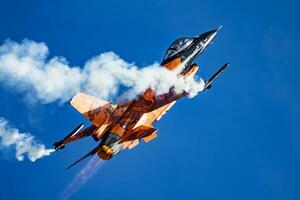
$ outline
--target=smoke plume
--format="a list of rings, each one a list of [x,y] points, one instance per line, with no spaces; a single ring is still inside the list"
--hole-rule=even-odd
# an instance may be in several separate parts
[[[15,42],[7,39],[0,47],[0,82],[25,94],[27,99],[34,102],[48,103],[56,101],[63,102],[68,101],[77,91],[83,91],[103,99],[111,99],[119,95],[119,90],[120,86],[127,87],[126,97],[131,98],[150,87],[158,94],[166,93],[171,86],[175,86],[175,91],[179,93],[185,91],[192,97],[204,89],[204,83],[202,79],[197,81],[194,79],[185,80],[173,72],[168,70],[157,63],[141,68],[132,63],[128,63],[112,52],[103,53],[88,60],[83,67],[75,66],[70,66],[66,59],[62,57],[56,57],[48,58],[49,52],[48,48],[45,43],[39,43],[29,40],[24,40],[20,43]]]
[[[46,149],[44,145],[38,143],[33,136],[29,133],[20,133],[18,129],[9,126],[8,122],[4,119],[0,117],[0,149],[12,147],[14,147],[16,152],[16,156],[17,160],[22,161],[24,160],[24,156],[27,156],[29,160],[33,162],[42,157],[50,155],[54,150],[52,149]]]

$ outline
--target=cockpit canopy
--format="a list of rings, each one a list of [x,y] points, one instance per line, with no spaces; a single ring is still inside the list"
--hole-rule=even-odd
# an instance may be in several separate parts
[[[163,60],[165,60],[176,54],[181,51],[187,47],[193,42],[193,38],[180,38],[176,40],[171,44],[166,53]]]

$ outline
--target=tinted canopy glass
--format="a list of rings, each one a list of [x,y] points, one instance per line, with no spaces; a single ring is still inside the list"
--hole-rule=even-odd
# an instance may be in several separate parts
[[[171,44],[166,53],[164,57],[164,61],[165,60],[181,51],[190,45],[193,41],[193,39],[191,38],[182,38],[178,39]]]

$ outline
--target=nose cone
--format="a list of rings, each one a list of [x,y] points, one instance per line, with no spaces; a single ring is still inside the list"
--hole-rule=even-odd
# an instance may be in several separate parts
[[[217,34],[217,33],[221,28],[223,26],[221,26],[217,29],[215,29],[202,34],[197,37],[201,40],[201,41],[205,47],[210,44]]]
[[[215,37],[217,33],[218,30],[213,30],[209,32],[207,38],[208,36],[208,38],[211,42]]]

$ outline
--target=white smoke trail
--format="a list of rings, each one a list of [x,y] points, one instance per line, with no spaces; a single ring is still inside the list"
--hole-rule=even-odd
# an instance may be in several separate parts
[[[64,102],[70,99],[77,91],[84,91],[100,98],[109,99],[113,98],[118,94],[120,86],[124,86],[129,88],[127,99],[133,97],[150,87],[158,94],[167,93],[170,87],[175,86],[175,91],[179,93],[185,91],[192,97],[204,89],[204,82],[201,78],[198,82],[194,79],[185,80],[177,76],[177,74],[162,67],[157,63],[141,68],[126,62],[113,52],[106,52],[94,57],[87,61],[83,67],[71,67],[65,58],[61,57],[55,57],[48,59],[47,57],[49,53],[48,48],[45,43],[39,43],[29,40],[25,40],[19,43],[7,39],[0,48],[0,81],[5,84],[18,90],[25,93],[27,99],[44,103],[48,103],[56,101]]]
[[[42,157],[50,155],[55,150],[53,149],[46,149],[44,145],[37,143],[34,138],[30,133],[20,133],[18,129],[10,127],[5,119],[1,118],[0,119],[0,149],[7,148],[12,146],[15,147],[16,153],[16,157],[19,161],[23,161],[24,157],[24,155],[27,155],[28,159],[33,162]]]
[[[94,176],[104,163],[104,160],[100,159],[97,155],[94,155],[92,158],[81,170],[74,178],[66,187],[60,195],[60,199],[66,200],[68,199],[85,184]]]

